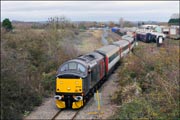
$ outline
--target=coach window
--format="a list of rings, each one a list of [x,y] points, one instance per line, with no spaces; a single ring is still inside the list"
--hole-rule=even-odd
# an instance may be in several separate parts
[[[75,70],[77,67],[77,63],[73,62],[71,63],[69,63],[69,70]]]
[[[83,72],[85,72],[85,67],[83,65],[79,64],[78,65],[78,71]]]
[[[128,49],[128,45],[123,47],[123,51],[127,49]]]
[[[109,64],[112,60],[113,62],[113,58],[114,59],[118,56],[118,52],[116,52],[116,53],[112,55],[109,59]]]

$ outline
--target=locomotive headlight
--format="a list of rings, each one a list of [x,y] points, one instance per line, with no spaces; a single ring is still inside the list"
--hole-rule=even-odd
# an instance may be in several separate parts
[[[56,95],[53,97],[58,100],[61,100],[63,97],[64,96]]]
[[[73,98],[77,101],[83,100],[83,97],[81,96],[73,96]]]

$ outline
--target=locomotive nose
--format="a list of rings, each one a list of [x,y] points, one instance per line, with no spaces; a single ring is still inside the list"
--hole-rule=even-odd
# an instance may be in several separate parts
[[[72,89],[70,88],[69,86],[67,89],[68,91]]]

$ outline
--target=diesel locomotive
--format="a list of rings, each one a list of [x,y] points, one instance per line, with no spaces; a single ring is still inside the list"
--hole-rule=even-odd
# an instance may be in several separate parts
[[[123,39],[113,43],[110,45],[105,46],[85,55],[80,56],[74,59],[70,60],[66,62],[60,66],[57,73],[56,80],[55,98],[56,106],[61,109],[66,108],[78,109],[85,105],[86,102],[88,98],[92,96],[95,92],[102,84],[112,72],[117,65],[120,61],[120,59],[124,57],[129,51],[133,49],[135,43],[134,38],[125,35]]]

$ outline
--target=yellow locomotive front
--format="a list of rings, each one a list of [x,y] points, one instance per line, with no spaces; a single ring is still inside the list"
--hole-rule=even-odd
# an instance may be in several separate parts
[[[86,90],[83,85],[83,81],[87,74],[86,66],[82,64],[77,61],[73,60],[75,61],[69,61],[64,64],[59,68],[57,77],[56,78],[56,93],[55,97],[56,101],[56,105],[57,107],[62,109],[65,108],[70,108],[75,109],[80,108],[83,106],[84,102],[84,93]]]

